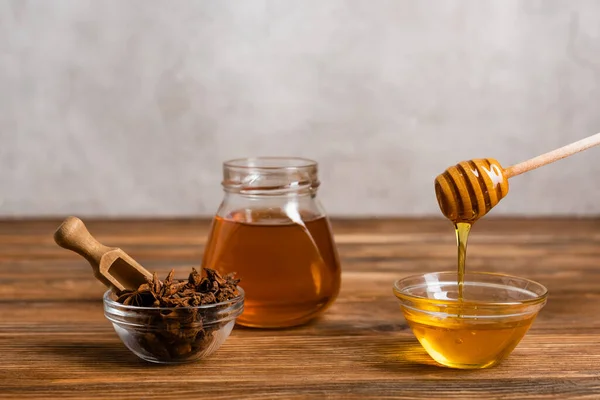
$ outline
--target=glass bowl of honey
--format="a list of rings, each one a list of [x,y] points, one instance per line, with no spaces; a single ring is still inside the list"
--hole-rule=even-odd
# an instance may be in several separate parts
[[[414,334],[429,355],[438,363],[447,367],[465,369],[487,368],[499,363],[509,355],[528,331],[539,312],[546,303],[548,292],[544,286],[536,282],[523,278],[500,274],[481,272],[466,273],[460,289],[457,279],[457,272],[440,272],[412,276],[396,281],[393,287],[394,294],[400,301],[403,313]]]

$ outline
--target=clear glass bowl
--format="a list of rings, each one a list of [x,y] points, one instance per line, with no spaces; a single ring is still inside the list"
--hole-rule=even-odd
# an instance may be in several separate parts
[[[531,280],[507,275],[479,272],[465,273],[462,302],[458,298],[457,272],[441,272],[412,276],[396,281],[393,288],[394,293],[401,303],[401,308],[408,323],[417,339],[433,359],[444,366],[467,369],[491,367],[509,355],[526,333],[540,310],[545,305],[548,293],[545,287]]]
[[[157,363],[175,364],[192,362],[207,357],[216,351],[225,341],[234,327],[236,318],[243,312],[244,304],[244,291],[238,287],[240,295],[232,300],[215,304],[205,305],[194,307],[145,307],[127,306],[116,302],[114,295],[109,289],[103,296],[105,317],[111,321],[116,332],[126,347],[139,357],[147,361]]]

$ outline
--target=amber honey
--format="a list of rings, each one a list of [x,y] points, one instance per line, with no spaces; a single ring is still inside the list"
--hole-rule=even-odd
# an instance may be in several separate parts
[[[335,299],[339,290],[340,266],[329,223],[326,218],[303,213],[301,221],[291,218],[282,209],[235,210],[224,217],[215,216],[203,262],[204,266],[224,273],[236,272],[246,293],[244,311],[237,321],[242,325],[256,327],[287,327],[305,323],[323,312]]]
[[[435,183],[436,196],[442,213],[454,224],[457,244],[457,273],[431,273],[398,280],[394,286],[394,292],[401,302],[404,315],[414,334],[430,356],[442,365],[457,368],[484,368],[494,365],[510,354],[526,333],[546,300],[547,289],[535,282],[505,275],[485,273],[466,273],[467,242],[472,225],[503,198],[508,190],[508,184],[498,163],[493,158],[459,163],[436,178]]]
[[[499,362],[511,353],[528,330],[535,318],[535,314],[525,319],[509,320],[495,320],[488,322],[474,318],[465,318],[458,316],[448,316],[444,318],[438,318],[428,314],[413,314],[405,312],[406,318],[414,334],[425,349],[436,361],[444,365],[457,368],[483,368],[491,366]]]
[[[468,238],[471,227],[471,223],[460,222],[455,224],[455,230],[457,242],[458,254],[458,271],[457,275],[458,293],[458,298],[460,302],[463,298],[463,292],[464,280],[466,264],[466,254]]]

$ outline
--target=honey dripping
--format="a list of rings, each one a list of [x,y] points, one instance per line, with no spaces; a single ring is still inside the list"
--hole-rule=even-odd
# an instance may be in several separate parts
[[[455,224],[455,230],[457,242],[458,254],[458,271],[457,275],[458,297],[459,301],[463,300],[464,285],[464,281],[466,261],[467,242],[470,231],[472,224],[464,222],[460,222]]]
[[[508,192],[508,181],[499,163],[493,159],[476,159],[478,160],[463,161],[445,171],[436,178],[435,183],[436,196],[442,213],[454,224],[457,241],[458,257],[458,270],[457,275],[458,299],[462,302],[464,294],[464,279],[466,267],[466,255],[468,238],[472,225],[491,210]]]
[[[339,290],[340,266],[327,217],[316,217],[306,213],[301,213],[304,226],[292,221],[284,211],[279,209],[235,210],[225,217],[216,216],[210,234],[219,240],[210,240],[204,256],[203,265],[223,273],[236,271],[246,293],[244,311],[237,321],[241,325],[257,327],[284,327],[302,324],[320,314],[333,302]]]
[[[421,343],[432,357],[444,365],[460,368],[481,368],[493,365],[509,354],[532,324],[536,314],[522,320],[519,314],[505,315],[499,312],[499,319],[490,314],[483,317],[485,310],[478,310],[482,302],[477,300],[476,289],[465,283],[467,241],[472,225],[486,214],[508,194],[508,179],[561,159],[600,144],[600,133],[591,136],[512,166],[505,170],[494,158],[478,159],[461,162],[447,169],[435,178],[435,190],[440,210],[454,225],[456,234],[458,251],[457,292],[458,301],[438,307],[435,303],[422,305],[425,309],[429,309],[433,313],[417,313],[409,309],[405,310],[406,319]],[[436,313],[444,314],[444,318],[437,318]]]
[[[435,185],[436,195],[441,211],[454,225],[457,244],[457,303],[439,310],[450,316],[441,320],[428,314],[413,313],[408,309],[406,316],[413,331],[421,343],[434,358],[442,364],[459,368],[482,368],[495,364],[509,354],[532,324],[534,318],[497,321],[479,320],[462,317],[466,310],[477,309],[479,303],[470,300],[465,290],[465,275],[468,237],[473,224],[491,210],[508,192],[508,182],[498,162],[492,159],[485,159],[462,162],[450,168],[436,178]]]

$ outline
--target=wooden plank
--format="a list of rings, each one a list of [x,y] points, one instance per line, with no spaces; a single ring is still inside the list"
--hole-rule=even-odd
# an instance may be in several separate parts
[[[600,219],[495,220],[491,218],[474,229],[468,261],[469,270],[482,269],[525,276],[545,284],[552,295],[530,331],[510,357],[497,367],[472,372],[437,367],[416,341],[401,314],[390,288],[394,280],[410,274],[453,269],[456,250],[451,227],[444,220],[337,220],[333,223],[343,268],[342,290],[337,301],[321,319],[302,327],[284,330],[259,330],[236,328],[222,348],[208,360],[184,366],[154,366],[138,359],[123,347],[103,313],[101,299],[104,288],[93,279],[87,262],[53,244],[51,235],[59,220],[0,221],[0,399],[46,398],[133,398],[160,399],[169,397],[258,398],[455,398],[547,399],[552,398],[600,399]],[[141,221],[89,221],[89,228],[101,241],[121,247],[147,267],[164,275],[172,267],[182,276],[200,262],[210,221],[197,220]]]

